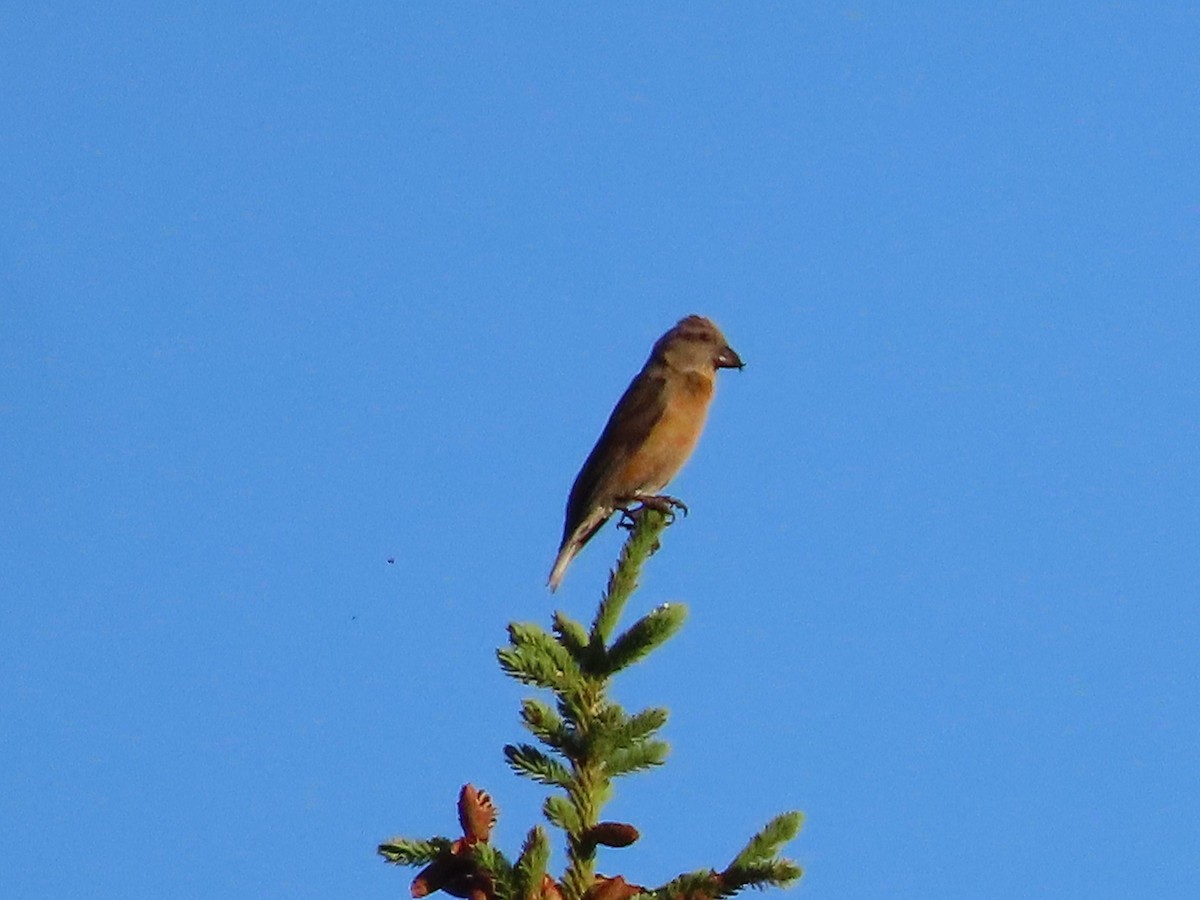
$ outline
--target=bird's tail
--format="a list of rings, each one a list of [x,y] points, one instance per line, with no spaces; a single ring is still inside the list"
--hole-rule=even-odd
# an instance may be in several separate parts
[[[557,590],[563,578],[568,567],[581,548],[581,544],[568,540],[560,549],[549,576],[548,583],[549,587],[552,592]]]
[[[552,592],[557,590],[570,564],[582,548],[612,515],[613,511],[611,507],[597,507],[563,540],[549,576],[548,584]]]

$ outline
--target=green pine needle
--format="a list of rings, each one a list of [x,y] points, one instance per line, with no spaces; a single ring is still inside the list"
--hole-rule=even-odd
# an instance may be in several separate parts
[[[607,589],[602,599],[591,629],[591,637],[595,643],[605,644],[610,639],[625,604],[637,585],[641,568],[652,553],[658,549],[659,538],[668,521],[666,515],[656,510],[644,508],[638,516],[637,522],[624,545],[615,568],[611,571]]]
[[[717,873],[712,870],[699,870],[678,876],[660,887],[641,895],[645,897],[653,897],[662,900],[674,900],[674,898],[687,898],[714,897],[717,892]]]
[[[497,658],[503,671],[508,675],[522,682],[551,690],[561,685],[563,681],[562,672],[542,658],[531,656],[521,651],[508,648],[499,648],[497,652]]]
[[[788,860],[776,860],[747,867],[731,868],[720,874],[712,870],[701,870],[681,875],[664,885],[643,895],[661,900],[716,900],[733,896],[747,888],[762,889],[768,887],[789,887],[802,877],[803,871],[800,867]]]
[[[543,878],[547,871],[551,850],[547,834],[541,826],[534,826],[529,832],[523,845],[515,867],[516,885],[523,900],[530,900],[538,896]]]
[[[629,748],[612,752],[605,761],[605,770],[609,777],[616,777],[646,770],[664,764],[669,752],[669,746],[666,742],[655,740],[645,740]]]
[[[511,646],[497,649],[497,657],[505,673],[520,681],[559,692],[577,693],[583,689],[582,675],[578,666],[570,655],[557,641],[538,626],[528,623],[512,623],[509,627]]]
[[[504,751],[505,759],[516,774],[544,784],[559,786],[565,786],[571,782],[570,772],[560,763],[547,755],[537,748],[527,744],[519,745],[506,745]]]
[[[512,890],[513,878],[513,866],[499,849],[488,843],[476,843],[470,850],[480,867],[492,876],[493,886],[493,894],[496,900],[514,900]]]
[[[667,722],[668,714],[667,709],[655,708],[643,710],[631,717],[626,715],[617,707],[612,707],[601,720],[602,724],[593,734],[591,747],[599,756],[606,756],[615,751],[630,749],[660,729]]]
[[[567,798],[560,796],[551,796],[543,803],[543,813],[549,822],[570,834],[577,834],[581,832],[583,827],[577,811],[572,803]]]
[[[573,741],[571,731],[558,713],[539,700],[528,698],[522,701],[521,719],[526,728],[537,738],[554,749],[565,752],[569,755]]]
[[[572,619],[561,611],[557,611],[553,618],[553,630],[563,648],[582,666],[587,656],[589,645],[589,635],[582,624]]]
[[[389,863],[406,866],[423,866],[431,862],[441,854],[449,850],[452,842],[444,837],[437,837],[424,840],[414,840],[398,836],[379,845],[377,851]]]
[[[621,729],[619,744],[630,743],[640,740],[651,735],[665,725],[669,716],[668,710],[664,708],[647,708],[633,715]]]
[[[731,868],[751,866],[772,860],[783,845],[791,841],[798,835],[803,823],[803,814],[799,812],[788,812],[775,817],[756,835],[750,841],[731,863]]]
[[[614,641],[607,654],[605,665],[606,674],[615,673],[639,661],[676,634],[684,624],[688,611],[684,604],[662,604],[638,621]]]
[[[748,887],[758,889],[769,887],[787,887],[799,880],[803,874],[803,869],[790,860],[779,859],[747,866],[731,867],[722,874],[722,889],[717,896],[729,897]]]
[[[508,628],[511,643],[513,648],[528,654],[535,654],[543,657],[561,671],[579,676],[578,665],[567,650],[549,634],[534,623],[511,623]]]
[[[606,777],[594,778],[577,777],[573,779],[571,784],[566,786],[567,798],[573,809],[578,811],[589,809],[597,813],[611,800],[613,792],[612,784]],[[595,823],[581,821],[581,829]]]

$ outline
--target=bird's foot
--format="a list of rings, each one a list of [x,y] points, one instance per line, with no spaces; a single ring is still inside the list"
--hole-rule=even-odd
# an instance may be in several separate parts
[[[617,508],[621,515],[616,527],[631,531],[636,526],[642,507],[632,508],[622,506]]]
[[[618,523],[618,527],[630,530],[635,527],[644,509],[651,509],[664,514],[667,518],[667,525],[674,523],[678,509],[686,517],[689,511],[687,505],[677,498],[665,495],[640,495],[630,499],[630,503],[636,503],[636,506],[618,506],[617,508],[621,513],[621,518]]]

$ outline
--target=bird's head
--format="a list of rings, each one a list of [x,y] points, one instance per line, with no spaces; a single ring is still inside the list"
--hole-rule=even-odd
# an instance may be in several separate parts
[[[720,368],[743,368],[744,364],[740,357],[728,344],[723,334],[711,320],[698,315],[690,315],[680,321],[657,341],[652,355],[678,371],[699,371],[710,375]]]

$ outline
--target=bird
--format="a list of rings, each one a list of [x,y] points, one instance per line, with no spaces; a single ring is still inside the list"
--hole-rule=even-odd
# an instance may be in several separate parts
[[[574,481],[567,502],[562,540],[548,580],[550,591],[556,591],[574,557],[618,509],[628,516],[635,503],[667,512],[687,507],[675,498],[659,495],[691,455],[703,429],[714,390],[717,369],[745,367],[716,324],[702,316],[689,314],[656,341],[648,359],[618,401],[601,434]]]

